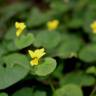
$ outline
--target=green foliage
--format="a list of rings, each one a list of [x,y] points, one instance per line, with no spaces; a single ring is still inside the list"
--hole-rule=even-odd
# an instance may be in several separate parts
[[[61,39],[60,36],[59,32],[54,32],[56,31],[52,32],[46,30],[44,31],[39,32],[36,36],[36,40],[35,40],[34,44],[36,47],[40,47],[41,46],[47,49],[52,49],[56,47],[59,43]]]
[[[9,96],[5,93],[0,93],[0,96]]]
[[[84,61],[89,62],[94,62],[96,59],[95,57],[96,53],[95,49],[96,51],[96,45],[95,44],[91,44],[89,45],[88,45],[81,49],[81,50],[79,54],[79,58]]]
[[[26,96],[26,93],[28,93],[27,96],[46,96],[46,92],[42,91],[37,91],[39,90],[34,91],[33,89],[26,87],[27,88],[22,88],[22,89],[14,93],[12,96]]]
[[[27,20],[27,24],[29,27],[40,26],[40,25],[45,23],[49,20],[52,18],[50,18],[52,14],[52,12],[44,12],[46,13],[41,12],[38,8],[33,8],[30,13],[30,15],[29,15]]]
[[[74,73],[76,72],[72,73],[70,73],[64,76],[66,77],[62,78],[61,79],[61,85],[70,84],[68,83],[76,84],[80,86],[90,86],[94,84],[95,84],[95,80],[92,76],[79,72]]]
[[[83,96],[81,89],[79,86],[71,84],[67,84],[69,85],[66,85],[56,90],[56,91],[53,96],[78,96],[76,95],[80,96]]]
[[[13,94],[12,96],[26,96],[26,92],[27,94],[27,96],[33,96],[33,90],[30,88],[26,88],[28,87],[24,88],[23,88]]]
[[[96,75],[96,67],[94,66],[89,67],[86,71],[86,73],[92,74]]]
[[[16,53],[6,56],[3,57],[3,62],[4,63],[0,64],[0,77],[3,77],[1,78],[0,79],[0,89],[3,89],[12,85],[15,83],[16,83],[22,79],[27,75],[29,71],[29,68],[28,63],[29,65],[28,58],[27,57],[18,53]]]
[[[0,3],[0,92],[0,96],[26,96],[24,95],[31,96],[86,96],[96,96],[96,87],[95,89],[96,83],[96,33],[94,33],[92,27],[91,29],[91,25],[96,19],[96,0],[38,0],[24,0],[1,0]],[[19,28],[15,28],[15,21],[19,22],[23,22],[26,26],[25,30],[19,35],[21,36],[16,36],[16,33]],[[59,24],[55,30],[55,24],[50,20],[58,20]],[[44,48],[44,52],[38,52],[39,49]],[[49,28],[47,24],[51,22],[51,28]],[[31,57],[28,50],[32,50]],[[37,64],[34,64],[37,62],[34,60],[38,60]],[[21,27],[23,26],[18,26]]]
[[[34,41],[34,37],[33,34],[30,33],[26,35],[22,35],[20,38],[16,38],[15,43],[17,48],[20,49],[30,46],[33,42]]]
[[[48,58],[45,58],[44,62],[41,63],[43,64],[41,64],[37,66],[36,65],[35,73],[36,75],[41,76],[45,76],[51,73],[55,70],[56,66],[56,61],[54,59],[50,58],[46,57]]]
[[[81,45],[81,40],[78,38],[77,37],[64,34],[65,35],[62,35],[63,40],[62,41],[60,45],[58,46],[57,51],[57,55],[61,57],[62,58],[67,58],[73,56],[71,55],[76,56],[77,56],[77,53],[81,47],[82,43]]]
[[[2,24],[4,24],[11,18],[15,15],[27,9],[29,5],[30,4],[24,3],[17,3],[4,7],[0,10],[0,14],[2,14],[2,17],[0,19],[1,23],[0,21],[0,27],[5,26]]]
[[[16,39],[16,35],[15,31],[16,31],[15,27],[11,26],[13,27],[10,27],[7,31],[7,32],[4,37],[6,40],[14,40],[15,37]]]
[[[70,9],[70,5],[69,7],[68,5],[63,3],[64,2],[54,1],[56,2],[52,2],[51,5],[50,5],[55,14],[59,14],[57,13],[61,14],[68,11]]]

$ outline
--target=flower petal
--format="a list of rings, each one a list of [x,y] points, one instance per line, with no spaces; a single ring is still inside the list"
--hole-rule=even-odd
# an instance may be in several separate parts
[[[31,61],[30,63],[32,66],[37,65],[38,65],[38,59],[36,58],[32,60]]]

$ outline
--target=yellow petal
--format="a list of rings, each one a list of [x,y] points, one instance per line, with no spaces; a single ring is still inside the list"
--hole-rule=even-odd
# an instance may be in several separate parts
[[[26,26],[23,22],[17,22],[16,21],[15,26],[17,29],[22,29],[22,30],[27,27]]]
[[[96,29],[93,29],[93,33],[96,34]]]
[[[54,21],[49,21],[47,24],[47,26],[49,30],[54,30],[58,27],[59,23],[59,21],[57,20],[52,20]]]
[[[16,28],[19,28],[20,24],[19,26],[19,22],[16,22],[15,25]]]
[[[25,28],[27,26],[25,24],[21,22],[20,24],[20,22],[16,22],[15,24],[16,30],[17,28],[16,35],[18,37],[19,37]]]
[[[91,25],[91,26],[93,33],[95,33],[96,35],[96,21],[94,21]]]
[[[94,21],[91,25],[91,27],[96,27],[96,21]]]
[[[46,54],[44,51],[44,48],[40,49],[37,49],[34,53],[38,59],[39,58],[40,58]]]
[[[16,36],[19,37],[23,31],[21,30],[17,30],[16,32]]]
[[[32,58],[36,58],[34,56],[34,52],[32,50],[28,50],[28,52],[31,57]]]
[[[44,52],[44,48],[40,49],[38,49],[33,52],[32,50],[28,50],[28,52],[31,57],[32,58],[36,58],[40,59],[40,58],[47,53]]]
[[[30,66],[38,65],[38,59],[36,58],[32,60],[31,60],[30,64],[32,65]]]

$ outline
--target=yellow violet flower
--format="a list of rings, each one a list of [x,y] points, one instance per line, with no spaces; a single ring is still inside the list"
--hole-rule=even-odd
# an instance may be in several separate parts
[[[16,35],[18,38],[26,27],[26,25],[22,22],[16,22],[15,24],[16,30],[17,28]]]
[[[38,65],[38,62],[40,58],[46,54],[44,51],[44,48],[40,49],[38,49],[34,51],[30,50],[28,50],[28,52],[32,59],[30,63],[32,66],[37,65]]]
[[[51,20],[53,21],[49,21],[47,24],[48,30],[52,30],[51,31],[56,29],[58,27],[59,23],[59,21],[57,20]]]
[[[93,33],[95,33],[96,35],[96,21],[94,21],[91,25],[91,26]]]

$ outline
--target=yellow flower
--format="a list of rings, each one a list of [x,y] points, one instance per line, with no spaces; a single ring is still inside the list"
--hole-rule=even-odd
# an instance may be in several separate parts
[[[37,65],[38,65],[38,63],[39,59],[37,58],[35,58],[31,60],[30,63],[32,66]]]
[[[30,50],[28,50],[28,52],[32,59],[30,63],[32,66],[37,65],[38,65],[38,62],[40,58],[46,54],[44,51],[44,48],[40,49],[38,49],[34,51]]]
[[[53,21],[49,21],[47,24],[48,30],[52,30],[51,31],[56,29],[58,27],[59,23],[59,21],[57,20],[51,20]]]
[[[22,22],[16,22],[15,24],[16,30],[17,28],[16,35],[18,38],[26,27],[26,25]]]
[[[94,21],[91,25],[92,30],[95,35],[96,33],[96,21]]]

